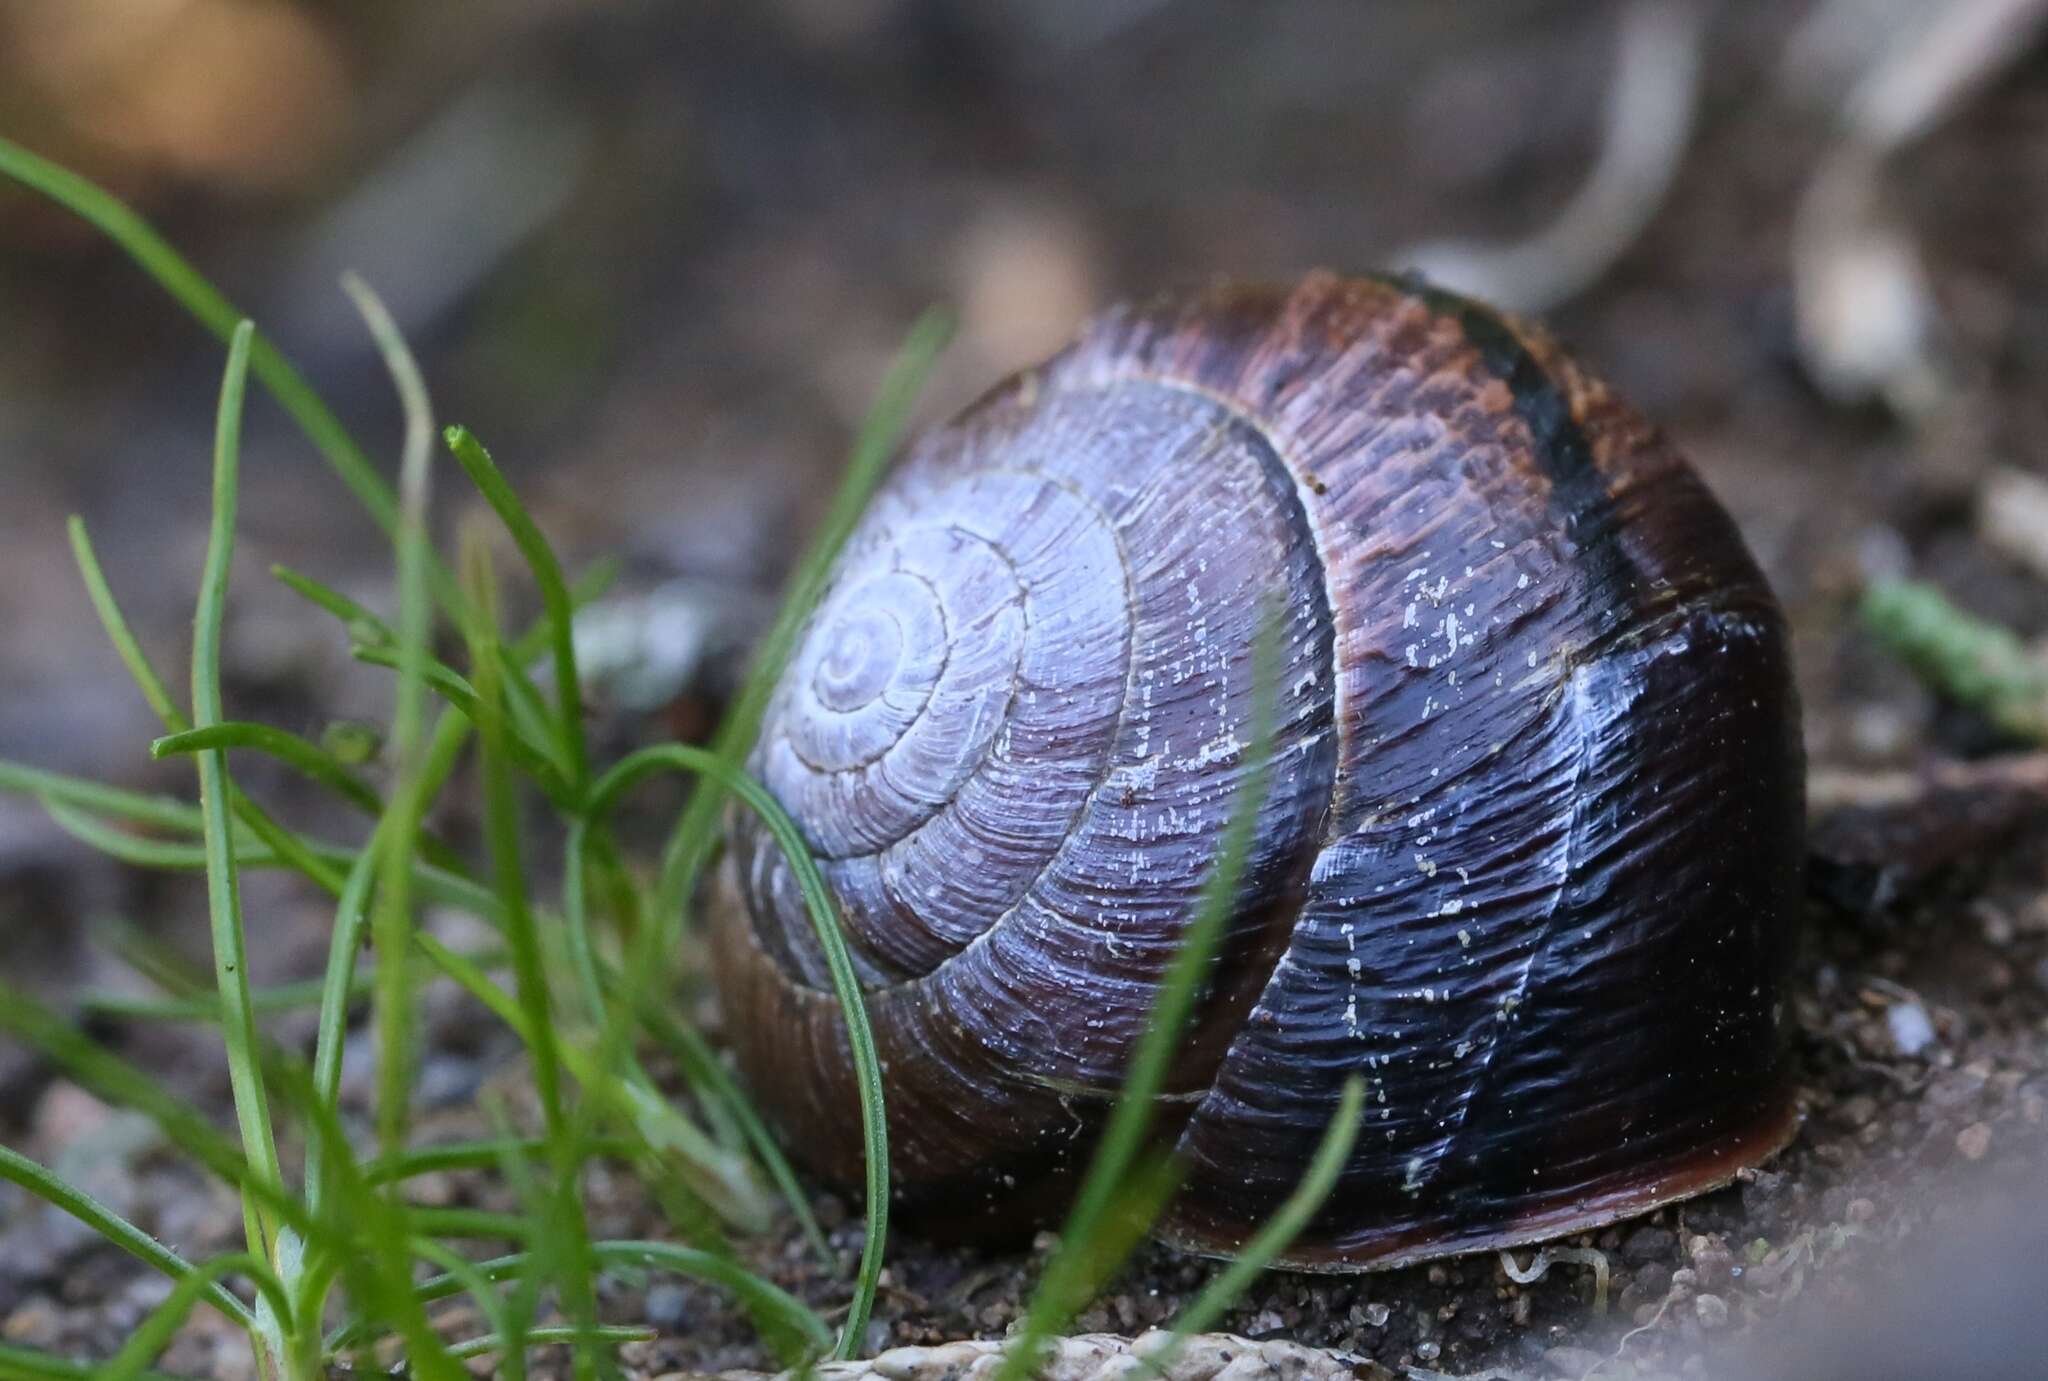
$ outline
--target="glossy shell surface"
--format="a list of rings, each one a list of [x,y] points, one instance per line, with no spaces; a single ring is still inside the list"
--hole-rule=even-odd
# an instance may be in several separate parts
[[[1338,1187],[1290,1257],[1304,1267],[1359,1268],[1539,1239],[1609,1221],[1719,1184],[1784,1143],[1794,1126],[1781,992],[1800,901],[1802,755],[1780,612],[1725,513],[1663,437],[1533,328],[1415,283],[1315,276],[1289,288],[1229,287],[1105,313],[1062,355],[1013,379],[912,447],[848,546],[772,705],[752,767],[800,823],[841,903],[886,1071],[895,1178],[905,1206],[930,1229],[972,1236],[1054,1216],[1088,1152],[1212,860],[1248,756],[1254,637],[1264,607],[1286,611],[1275,766],[1242,896],[1161,1112],[1188,1172],[1162,1233],[1199,1250],[1229,1253],[1267,1219],[1300,1178],[1350,1073],[1366,1079],[1366,1117]],[[748,1082],[798,1154],[828,1175],[858,1176],[857,1101],[842,1023],[791,871],[755,825],[737,817],[716,948],[729,1028]]]

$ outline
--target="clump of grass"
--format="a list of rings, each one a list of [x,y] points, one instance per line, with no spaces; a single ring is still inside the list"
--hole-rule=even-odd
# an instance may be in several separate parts
[[[460,426],[441,434],[450,455],[510,538],[542,600],[539,622],[515,637],[504,630],[489,533],[467,526],[452,567],[429,542],[434,426],[425,383],[389,315],[366,283],[344,280],[388,366],[407,419],[395,489],[298,371],[144,221],[91,183],[0,139],[0,172],[66,206],[105,233],[228,347],[216,418],[209,541],[195,617],[189,700],[181,705],[134,637],[80,519],[69,526],[80,575],[116,652],[165,730],[149,751],[194,760],[198,805],[0,761],[0,788],[34,797],[62,829],[130,864],[205,873],[214,962],[210,985],[131,937],[125,942],[162,997],[86,996],[84,1006],[134,1020],[201,1021],[218,1029],[230,1072],[237,1135],[229,1137],[146,1075],[0,978],[0,1028],[32,1044],[87,1088],[152,1118],[168,1143],[238,1191],[245,1225],[242,1249],[190,1262],[34,1161],[0,1147],[0,1175],[72,1216],[175,1283],[169,1296],[102,1367],[0,1345],[0,1376],[141,1378],[195,1308],[210,1307],[246,1333],[263,1378],[306,1381],[395,1344],[413,1375],[452,1381],[479,1355],[521,1378],[534,1347],[567,1346],[579,1378],[614,1373],[609,1351],[646,1333],[598,1318],[596,1280],[607,1271],[669,1271],[728,1290],[789,1365],[856,1356],[866,1332],[887,1239],[888,1157],[879,1063],[834,902],[793,821],[741,767],[805,618],[895,448],[917,388],[946,334],[936,315],[918,323],[884,385],[824,524],[710,749],[665,744],[597,769],[585,733],[572,621],[604,577],[571,578],[486,449]],[[753,810],[791,861],[844,1011],[860,1083],[868,1226],[837,1336],[811,1308],[740,1264],[727,1236],[764,1227],[778,1194],[822,1255],[827,1245],[789,1166],[722,1063],[668,1001],[680,935],[724,810]],[[357,659],[396,672],[390,725],[314,742],[273,726],[228,719],[219,664],[238,502],[242,405],[252,377],[281,404],[393,544],[398,596],[391,620],[303,573],[276,567],[274,577],[335,623]],[[1189,935],[1171,968],[1072,1214],[1002,1375],[1014,1381],[1144,1235],[1178,1182],[1178,1166],[1153,1147],[1152,1116],[1169,1061],[1237,894],[1269,768],[1278,619],[1258,654],[1259,713],[1243,786]],[[493,1108],[494,1136],[416,1146],[410,1120],[421,986],[453,982],[518,1036],[532,1065],[537,1126]],[[247,868],[289,869],[334,900],[330,950],[319,980],[264,990],[249,983],[239,877]],[[1360,1090],[1354,1079],[1300,1190],[1181,1318],[1157,1369],[1187,1332],[1209,1326],[1256,1272],[1282,1252],[1329,1194],[1357,1127]],[[318,839],[284,826],[234,782],[232,754],[264,754],[338,797],[373,823],[360,845]],[[611,834],[611,813],[637,785],[671,772],[697,783],[650,883],[633,875]],[[598,1159],[630,1165],[663,1210],[676,1241],[595,1240],[584,1213],[583,1179]],[[425,1207],[407,1194],[417,1176],[444,1169],[496,1171],[520,1200],[517,1214]],[[481,783],[485,859],[480,868],[432,834],[425,824],[467,754]],[[348,1126],[338,1093],[349,1011],[368,997],[378,1071],[368,1137]],[[551,907],[529,888],[523,813],[536,795],[554,808],[565,844],[564,889]],[[427,904],[467,911],[496,932],[490,949],[458,952],[416,925]],[[310,1005],[319,1015],[309,1064],[266,1043],[258,1017]],[[690,1096],[680,1108],[658,1089],[635,1053],[642,1035],[672,1052]],[[488,1331],[450,1342],[435,1328],[430,1306],[458,1295],[469,1297]],[[511,1253],[477,1261],[458,1246],[474,1238],[510,1242]],[[361,768],[382,747],[385,789]],[[301,1171],[288,1175],[280,1147],[299,1147]],[[462,648],[460,668],[434,655],[442,643]]]
[[[210,987],[159,970],[165,997],[108,1003],[129,1018],[210,1022],[220,1031],[236,1112],[234,1139],[24,994],[0,982],[0,1024],[103,1096],[150,1114],[170,1141],[240,1191],[244,1248],[207,1261],[189,1262],[24,1156],[0,1153],[0,1175],[73,1215],[176,1283],[170,1295],[106,1366],[110,1377],[142,1376],[194,1308],[211,1306],[247,1332],[262,1376],[301,1379],[391,1338],[419,1376],[459,1378],[463,1359],[493,1353],[506,1376],[522,1375],[532,1347],[568,1346],[579,1376],[608,1371],[607,1350],[642,1334],[597,1319],[595,1277],[608,1270],[671,1271],[727,1288],[791,1364],[853,1353],[864,1333],[885,1241],[887,1157],[872,1040],[860,1041],[872,1220],[847,1319],[837,1338],[809,1307],[743,1267],[726,1236],[766,1224],[771,1184],[825,1246],[787,1163],[703,1039],[660,1001],[679,928],[728,792],[791,851],[821,936],[839,957],[849,1026],[867,1030],[832,901],[788,816],[740,770],[768,691],[833,553],[893,452],[908,405],[945,332],[936,317],[919,324],[860,439],[825,539],[807,559],[778,629],[714,750],[654,749],[599,773],[591,767],[572,632],[579,590],[486,450],[461,427],[445,433],[447,449],[509,535],[541,597],[542,618],[521,637],[504,633],[488,534],[469,528],[452,567],[428,541],[434,431],[425,385],[389,315],[365,283],[345,282],[388,364],[407,418],[395,489],[295,368],[153,230],[98,187],[1,141],[0,171],[68,207],[104,231],[229,346],[216,422],[209,542],[195,619],[189,700],[181,704],[135,639],[80,520],[70,526],[79,571],[114,646],[165,730],[150,751],[194,760],[199,804],[134,793],[0,760],[0,788],[32,795],[70,832],[134,864],[205,872],[215,962]],[[324,744],[226,715],[219,666],[235,528],[243,403],[251,377],[276,397],[392,541],[397,569],[397,615],[390,620],[294,570],[276,577],[336,621],[358,659],[395,669],[394,715],[383,732],[386,788]],[[539,1124],[456,1145],[414,1146],[410,1118],[420,985],[453,981],[474,995],[526,1044]],[[329,960],[319,982],[266,993],[249,984],[239,879],[247,867],[292,869],[335,900]],[[658,770],[700,777],[682,863],[645,885],[629,871],[609,833],[609,814],[628,789]],[[282,825],[235,784],[230,757],[263,753],[331,792],[375,822],[360,846],[315,839]],[[583,1211],[584,1172],[599,1157],[634,1166],[668,1214],[677,1242],[593,1241]],[[345,1126],[338,1091],[350,1005],[368,995],[378,1057],[371,1154]],[[449,1166],[498,1171],[521,1198],[517,1215],[428,1208],[407,1198],[415,1176]],[[481,784],[486,860],[476,868],[425,828],[464,755],[473,755]],[[554,806],[569,846],[569,886],[553,908],[530,894],[521,812],[536,794]],[[425,904],[463,908],[497,931],[492,949],[459,953],[417,928]],[[265,1043],[260,1014],[310,1002],[319,1008],[313,1058],[305,1065]],[[673,1104],[638,1064],[634,1037],[646,1029],[677,1050],[691,1103]],[[451,1343],[433,1328],[427,1306],[455,1294],[470,1295],[490,1332]],[[71,1376],[80,1365],[7,1349],[0,1372]],[[474,1236],[514,1242],[513,1255],[473,1263],[456,1245]],[[466,655],[459,669],[434,655],[450,633]],[[280,1144],[301,1146],[303,1171],[288,1176]],[[550,1298],[564,1321],[542,1320]]]

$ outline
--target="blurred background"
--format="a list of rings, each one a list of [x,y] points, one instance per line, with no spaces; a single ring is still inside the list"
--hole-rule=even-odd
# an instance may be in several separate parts
[[[1794,618],[1817,802],[1873,807],[1906,768],[2022,747],[2010,732],[1927,688],[1860,630],[1855,603],[1870,580],[1913,574],[2026,641],[2048,629],[2048,8],[2037,0],[1290,0],[1247,7],[1232,0],[513,0],[458,6],[367,0],[0,0],[0,134],[100,180],[143,212],[291,355],[389,468],[399,419],[383,369],[336,279],[353,268],[383,294],[421,358],[440,415],[481,435],[574,564],[617,553],[625,575],[593,632],[609,651],[605,705],[618,742],[702,731],[742,647],[828,496],[847,444],[897,344],[926,306],[951,308],[959,330],[919,410],[931,419],[1053,349],[1104,302],[1210,278],[1408,266],[1546,318],[1593,366],[1672,432],[1736,516]],[[57,208],[0,187],[0,757],[182,791],[190,769],[145,761],[153,721],[104,642],[66,550],[64,516],[83,513],[142,639],[167,671],[180,668],[204,536],[208,445],[222,351],[113,248]],[[1861,934],[1807,1023],[1864,1061],[1909,1061],[1913,1088],[1990,1060],[1960,1101],[1901,1111],[1901,1158],[1981,1159],[1972,1126],[2040,1116],[2048,973],[2048,843],[2034,827],[1966,901],[1930,969],[1925,935],[1892,918]],[[228,670],[233,711],[300,730],[383,713],[389,683],[262,573],[279,559],[388,608],[389,549],[274,404],[251,409]],[[153,886],[91,859],[24,802],[0,797],[0,962],[106,976],[66,938],[80,918],[146,910]],[[2001,780],[1999,829],[2039,817],[2040,786]],[[1842,849],[1862,877],[1900,849],[1852,828]],[[441,526],[471,501],[442,475]]]
[[[492,445],[572,554],[623,553],[633,585],[686,576],[742,623],[797,550],[890,353],[922,307],[951,307],[961,328],[923,410],[936,416],[1054,347],[1104,301],[1214,277],[1407,266],[1539,312],[1681,442],[1729,504],[1794,611],[1826,607],[1876,566],[1960,563],[1964,595],[2032,630],[2037,578],[1977,542],[1969,513],[1985,485],[2048,460],[2048,67],[2030,51],[2043,6],[2030,0],[1586,3],[1299,0],[1245,14],[1222,0],[764,0],[727,4],[515,0],[463,8],[292,0],[0,0],[0,132],[105,183],[136,205],[278,340],[372,445],[396,451],[392,390],[336,278],[354,268],[384,295],[421,356],[443,420],[462,420]],[[122,729],[147,723],[103,646],[64,554],[61,515],[84,513],[143,629],[175,636],[199,558],[207,438],[220,353],[120,254],[62,211],[0,188],[0,613],[0,743],[76,769],[133,770]],[[373,598],[389,563],[371,528],[272,406],[253,412],[243,559],[253,572],[279,557]],[[1837,685],[1827,617],[1802,618],[1816,758],[1890,759],[1912,751],[1920,705]],[[250,580],[237,597],[244,690],[289,692],[335,650],[282,594]]]

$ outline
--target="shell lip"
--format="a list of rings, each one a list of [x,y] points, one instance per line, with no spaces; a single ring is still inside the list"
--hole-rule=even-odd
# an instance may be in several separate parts
[[[1721,1188],[1782,1151],[1796,1137],[1801,1120],[1797,1097],[1786,1087],[1746,1125],[1647,1166],[1639,1166],[1532,1201],[1509,1221],[1444,1235],[1430,1225],[1365,1230],[1353,1237],[1310,1241],[1306,1237],[1268,1264],[1271,1268],[1309,1273],[1338,1274],[1386,1270],[1450,1257],[1484,1253],[1547,1242],[1604,1227]],[[1156,1235],[1169,1246],[1197,1255],[1231,1260],[1252,1232],[1232,1240],[1193,1229],[1170,1215]]]

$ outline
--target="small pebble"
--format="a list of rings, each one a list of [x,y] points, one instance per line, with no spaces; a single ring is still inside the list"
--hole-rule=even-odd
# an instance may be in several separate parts
[[[33,1348],[48,1348],[56,1342],[60,1332],[60,1322],[56,1309],[47,1297],[34,1296],[13,1311],[0,1326],[0,1336],[10,1343]]]
[[[1695,1235],[1688,1238],[1686,1245],[1687,1256],[1703,1290],[1713,1291],[1725,1288],[1730,1282],[1735,1262],[1734,1253],[1718,1235]]]
[[[1710,1329],[1717,1329],[1725,1326],[1729,1318],[1729,1306],[1721,1297],[1711,1294],[1701,1294],[1694,1301],[1695,1310],[1701,1326]]]
[[[1916,1002],[1898,1002],[1888,1007],[1886,1015],[1887,1026],[1894,1047],[1902,1056],[1915,1057],[1926,1051],[1936,1041],[1936,1033],[1931,1020],[1924,1008]]]
[[[1418,1344],[1416,1348],[1417,1356],[1425,1362],[1437,1360],[1442,1350],[1439,1344],[1433,1341],[1425,1341]]]
[[[483,1069],[477,1061],[461,1055],[436,1054],[428,1057],[421,1065],[415,1089],[415,1098],[421,1107],[432,1109],[442,1109],[464,1104],[473,1098],[482,1081]]]
[[[680,1287],[670,1282],[651,1287],[646,1295],[645,1310],[647,1322],[655,1328],[673,1332],[681,1329],[686,1319],[687,1293]]]
[[[1671,1285],[1672,1269],[1660,1262],[1651,1262],[1637,1268],[1631,1275],[1627,1289],[1639,1298],[1652,1303],[1661,1300]]]
[[[1989,1150],[1992,1138],[1992,1131],[1989,1125],[1979,1121],[1963,1129],[1956,1137],[1956,1148],[1967,1160],[1976,1161],[1982,1159]]]
[[[1390,1317],[1390,1307],[1384,1303],[1374,1302],[1366,1305],[1364,1309],[1364,1321],[1367,1326],[1376,1329],[1384,1327]]]
[[[1646,1225],[1637,1228],[1628,1235],[1621,1247],[1622,1259],[1629,1265],[1637,1266],[1668,1259],[1676,1243],[1676,1235],[1669,1229]]]
[[[108,1105],[78,1086],[67,1081],[58,1080],[51,1083],[39,1100],[32,1116],[32,1134],[46,1156],[53,1158],[76,1143],[91,1139],[103,1130],[114,1113]]]

